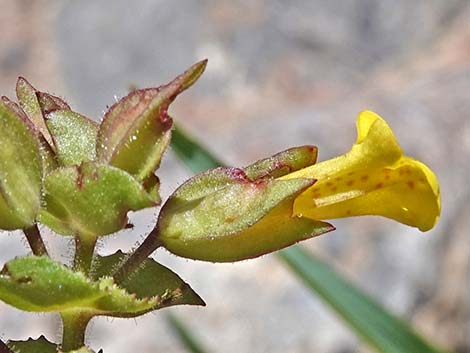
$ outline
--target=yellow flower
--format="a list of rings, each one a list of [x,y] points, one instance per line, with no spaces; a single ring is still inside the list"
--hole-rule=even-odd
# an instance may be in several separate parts
[[[313,178],[318,181],[297,197],[294,202],[293,214],[315,220],[323,220],[362,215],[380,215],[426,231],[434,226],[440,216],[440,198],[438,181],[433,172],[423,163],[404,155],[391,129],[381,117],[370,111],[365,111],[359,114],[357,122],[358,139],[350,151],[344,155],[322,162],[283,176],[278,179]]]
[[[259,256],[330,231],[335,228],[323,220],[362,215],[382,215],[426,232],[434,226],[440,214],[440,199],[438,182],[432,171],[422,163],[404,155],[393,133],[384,120],[374,113],[366,111],[359,114],[357,123],[358,137],[351,150],[342,156],[316,164],[316,147],[302,146],[287,150],[243,168],[217,168],[197,175],[186,182],[170,197],[161,210],[155,234],[166,249],[179,256],[206,261],[225,262],[238,261]]]

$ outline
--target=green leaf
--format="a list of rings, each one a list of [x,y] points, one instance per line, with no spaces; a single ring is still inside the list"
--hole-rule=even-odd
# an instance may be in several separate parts
[[[332,230],[330,224],[292,217],[292,200],[314,182],[309,179],[275,180],[251,181],[240,168],[218,168],[195,176],[176,190],[163,207],[158,222],[158,230],[159,238],[167,249],[177,255],[194,259],[222,262],[233,262],[262,255],[284,247],[301,240]]]
[[[41,108],[37,95],[37,91],[27,80],[22,77],[19,77],[17,82],[16,91],[17,97],[21,107],[51,147],[53,145],[52,138],[50,134],[46,125],[45,120]]]
[[[13,353],[54,353],[61,352],[59,345],[49,342],[44,336],[40,336],[39,338],[35,340],[30,338],[26,341],[8,341],[8,345],[12,352]],[[69,351],[64,353],[94,353],[92,350],[86,347],[83,347],[78,350]],[[4,352],[0,350],[0,352]],[[102,351],[98,352],[102,353]]]
[[[40,154],[39,141],[30,122],[22,115],[17,114],[2,100],[0,104],[0,229],[10,230],[29,227],[33,225],[40,205],[40,201],[42,177],[42,164]]]
[[[147,298],[159,298],[155,305],[147,308],[146,311],[150,311],[173,305],[205,305],[204,301],[192,290],[188,284],[183,281],[180,277],[169,269],[150,258],[142,263],[134,273],[119,284],[121,288],[134,295],[138,299],[143,300]],[[112,274],[117,266],[125,260],[127,255],[119,251],[114,254],[109,256],[97,258],[92,276],[96,280],[104,276],[108,276]],[[122,313],[116,312],[112,316],[135,316],[127,313],[123,309]]]
[[[13,340],[8,341],[8,345],[10,349],[11,349],[13,353],[57,353],[58,349],[57,345],[48,341],[44,336],[41,336],[37,339],[33,339],[31,338],[25,341],[11,341]]]
[[[59,168],[47,176],[44,183],[44,194],[43,207],[40,212],[39,222],[45,224],[58,233],[64,235],[77,235],[90,238],[113,233],[125,227],[127,223],[127,214],[130,210],[134,211],[156,205],[141,185],[130,175],[124,171],[108,165],[102,165],[95,163],[85,163],[80,166]]]
[[[379,304],[341,277],[327,265],[299,247],[291,247],[280,252],[280,256],[291,269],[314,293],[318,295],[342,317],[354,330],[358,335],[378,352],[389,353],[408,353],[412,352],[427,353],[437,353],[441,351],[431,345],[418,335],[414,331],[410,326],[388,312]]]
[[[277,178],[298,170],[315,164],[317,157],[317,148],[314,146],[307,145],[292,148],[278,153],[271,157],[260,160],[244,168],[244,170],[248,177],[252,179],[257,180],[264,178]]]
[[[2,96],[1,98],[5,105],[7,106],[25,121],[31,122],[35,131],[35,134],[39,140],[40,147],[40,151],[43,164],[43,171],[45,175],[59,166],[58,165],[55,157],[55,153],[50,144],[46,140],[44,136],[34,124],[19,105],[6,97]],[[39,104],[41,105],[41,100],[39,100]],[[39,94],[42,92],[37,92],[35,93]]]
[[[27,311],[41,312],[60,311],[75,307],[85,307],[99,298],[101,295],[98,285],[94,285],[81,273],[72,271],[63,265],[56,262],[47,257],[42,257],[30,256],[28,257],[16,258],[5,265],[0,274],[0,299],[9,304],[19,309]]]
[[[96,151],[95,147],[98,128],[97,123],[81,115],[70,110],[56,110],[47,115],[46,124],[52,136],[56,150],[58,161],[63,166],[79,165],[82,161],[93,161],[96,157]]]
[[[175,316],[169,313],[167,316],[167,321],[170,326],[173,330],[179,339],[181,343],[189,352],[196,353],[203,353],[208,352],[202,345],[197,338],[193,335],[188,327],[180,320]]]
[[[31,256],[15,259],[6,264],[0,275],[0,299],[7,303],[21,310],[36,312],[53,312],[86,311],[93,315],[100,315],[122,317],[134,317],[159,308],[180,304],[192,304],[203,305],[202,300],[181,279],[164,267],[154,262],[148,262],[141,271],[136,272],[137,279],[131,279],[126,283],[130,292],[123,288],[117,286],[110,277],[102,277],[93,282],[80,272],[75,272],[65,266],[54,261],[47,257],[37,257]],[[110,259],[119,261],[119,257]]]
[[[110,164],[127,171],[139,180],[143,180],[158,168],[163,154],[166,149],[171,137],[172,119],[168,116],[167,111],[170,104],[179,94],[188,88],[198,79],[205,69],[206,61],[201,61],[191,67],[181,75],[165,86],[134,91],[111,107],[105,115],[100,127],[96,146],[98,158],[101,162]]]
[[[199,173],[223,165],[221,161],[211,154],[208,153],[197,141],[193,139],[185,132],[182,129],[178,124],[175,124],[175,128],[173,129],[171,143],[172,150],[184,163],[191,170],[195,173]]]

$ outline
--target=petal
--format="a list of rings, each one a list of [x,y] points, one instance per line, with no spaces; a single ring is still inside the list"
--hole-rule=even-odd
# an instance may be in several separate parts
[[[439,188],[436,176],[428,167],[420,162],[408,157],[404,157],[393,166],[380,169],[371,170],[349,175],[344,180],[319,187],[313,186],[297,198],[294,204],[294,214],[301,214],[305,217],[320,220],[363,215],[378,215],[393,219],[402,223],[419,228],[422,232],[432,228],[436,223],[440,213],[440,203]]]
[[[357,171],[365,168],[380,167],[392,164],[401,158],[403,154],[401,149],[392,131],[385,121],[378,115],[370,111],[364,111],[359,114],[357,121],[357,131],[358,137],[355,143],[349,152],[344,155],[319,163],[313,165],[282,177],[279,179],[304,178],[314,178],[320,181],[326,179],[343,172]]]
[[[423,231],[431,229],[438,219],[440,212],[440,203],[439,188],[436,176],[427,166],[409,157],[404,156],[391,129],[383,119],[373,112],[365,111],[359,114],[357,125],[358,138],[350,151],[344,155],[312,166],[283,177],[282,179],[299,178],[314,178],[319,181],[299,196],[294,203],[293,214],[320,220],[362,215],[381,215],[418,228]]]

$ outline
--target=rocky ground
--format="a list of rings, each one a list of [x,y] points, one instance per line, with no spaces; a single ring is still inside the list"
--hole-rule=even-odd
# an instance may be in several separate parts
[[[467,230],[470,226],[470,170],[467,164],[470,156],[470,7],[468,1],[383,0],[317,1],[165,1],[92,1],[0,0],[0,92],[12,96],[17,75],[23,75],[39,88],[63,95],[77,110],[99,120],[102,111],[133,84],[142,87],[164,83],[198,59],[209,57],[209,68],[199,83],[176,102],[172,115],[231,165],[241,165],[294,145],[317,144],[321,160],[346,152],[355,139],[355,114],[364,109],[374,109],[389,121],[405,151],[433,167],[441,183],[442,216],[437,227],[426,235],[386,220],[372,217],[335,221],[338,231],[304,244],[401,316],[411,321],[418,330],[443,346],[461,353],[470,351],[470,252]],[[182,275],[207,300],[208,308],[178,308],[173,311],[193,326],[212,352],[246,352],[293,353],[316,352],[339,353],[367,351],[334,314],[300,285],[274,256],[230,265],[217,265],[179,260],[162,252],[156,257]],[[162,312],[134,320],[97,319],[91,326],[91,343],[107,352],[183,352],[169,332]],[[58,336],[54,316],[24,314],[2,304],[0,308],[0,337],[20,339],[45,332],[52,340]],[[154,219],[154,210],[134,217],[145,224],[134,231],[113,236],[100,250],[109,253],[118,246],[131,247]],[[163,192],[166,196],[190,174],[169,154],[162,167]],[[17,233],[5,234],[0,251],[0,263],[26,251]],[[57,243],[58,236],[50,234],[47,241]],[[62,240],[56,249],[67,243]]]

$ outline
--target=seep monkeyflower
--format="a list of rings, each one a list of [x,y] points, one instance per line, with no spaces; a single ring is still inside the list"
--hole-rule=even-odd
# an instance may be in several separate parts
[[[431,229],[438,220],[440,212],[440,198],[438,181],[433,172],[421,162],[404,155],[391,129],[381,117],[370,111],[364,111],[359,114],[357,121],[357,141],[347,154],[307,167],[279,178],[284,180],[298,178],[313,178],[317,180],[314,185],[298,196],[294,202],[293,215],[322,220],[364,215],[380,215],[417,228],[423,232]]]
[[[163,207],[157,225],[157,235],[165,248],[177,255],[194,259],[217,262],[236,261],[259,256],[285,247],[297,242],[335,229],[323,220],[362,215],[380,215],[417,228],[425,232],[434,226],[440,214],[440,202],[439,187],[436,176],[426,165],[403,154],[391,129],[383,119],[373,112],[365,111],[359,114],[357,122],[358,137],[351,150],[344,155],[316,164],[317,149],[312,146],[301,146],[282,152],[244,168],[216,168],[193,177],[176,190]]]

